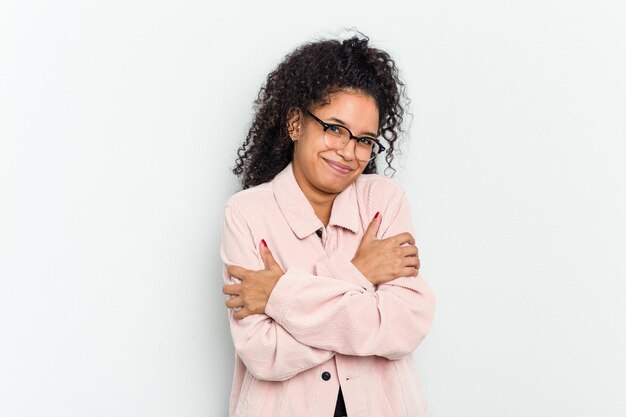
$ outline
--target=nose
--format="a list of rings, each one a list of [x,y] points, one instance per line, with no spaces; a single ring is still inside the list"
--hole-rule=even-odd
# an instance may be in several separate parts
[[[336,151],[344,160],[349,161],[353,160],[355,157],[356,144],[356,140],[350,139],[343,148],[337,149]]]

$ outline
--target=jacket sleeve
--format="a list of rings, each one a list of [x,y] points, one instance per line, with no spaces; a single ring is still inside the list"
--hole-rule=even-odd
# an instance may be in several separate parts
[[[334,356],[335,352],[309,346],[297,340],[279,324],[265,314],[254,314],[238,320],[233,317],[234,309],[228,309],[231,333],[236,351],[250,373],[257,379],[276,381],[285,380],[290,378],[298,373],[324,363]],[[245,221],[235,208],[227,205],[224,211],[222,230],[220,254],[223,262],[223,279],[225,284],[239,283],[239,280],[230,276],[227,271],[227,266],[236,265],[249,269],[256,270],[265,268],[257,247],[252,239],[252,235]]]
[[[435,299],[420,273],[415,277],[400,277],[376,287],[351,263],[350,258],[338,250],[316,263],[316,276],[292,269],[281,277],[271,294],[266,307],[266,314],[272,317],[296,339],[309,346],[333,351],[343,354],[360,356],[375,355],[391,359],[398,359],[414,351],[430,329],[435,307]],[[413,233],[410,210],[405,196],[403,192],[397,194],[383,213],[383,222],[379,230],[379,238],[385,238],[407,231]]]

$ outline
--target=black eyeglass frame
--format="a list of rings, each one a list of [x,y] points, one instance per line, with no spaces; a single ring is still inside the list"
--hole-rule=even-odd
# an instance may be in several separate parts
[[[349,134],[351,139],[359,140],[364,138],[373,140],[379,147],[379,149],[374,156],[369,159],[368,158],[368,162],[372,160],[379,154],[386,150],[386,149],[377,139],[370,136],[366,136],[358,137],[352,134],[349,128],[340,124],[327,123],[320,119],[312,113],[308,109],[304,109],[307,114],[309,115],[323,127],[325,133],[330,127],[335,126],[339,126],[347,130]],[[349,141],[343,146],[345,147]],[[343,148],[337,148],[342,149]]]

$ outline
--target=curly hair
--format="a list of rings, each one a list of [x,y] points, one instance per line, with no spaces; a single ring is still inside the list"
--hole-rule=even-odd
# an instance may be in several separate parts
[[[387,52],[368,46],[369,38],[359,32],[363,37],[355,36],[345,40],[320,40],[303,44],[294,50],[269,74],[254,103],[255,115],[245,140],[238,150],[236,164],[231,170],[241,179],[243,190],[271,180],[292,161],[293,153],[293,143],[289,136],[287,122],[291,109],[309,109],[317,105],[328,102],[331,93],[346,89],[360,91],[374,98],[379,110],[379,133],[387,143],[385,157],[389,169],[396,173],[392,165],[397,140],[404,132],[402,125],[405,102],[408,106],[404,83],[400,79],[396,65]],[[376,158],[364,168],[364,173],[377,173]]]

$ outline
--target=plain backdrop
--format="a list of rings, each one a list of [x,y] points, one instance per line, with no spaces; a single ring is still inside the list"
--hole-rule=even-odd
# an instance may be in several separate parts
[[[223,297],[219,247],[221,214],[225,200],[239,188],[230,168],[253,115],[252,103],[267,74],[298,44],[322,37],[345,37],[344,27],[356,27],[395,58],[411,98],[410,137],[398,162],[396,180],[405,187],[411,201],[424,276],[439,299],[432,332],[414,354],[434,417],[626,416],[626,196],[626,28],[626,3],[619,1],[414,1],[224,2],[155,0],[71,1],[6,1],[0,9],[0,416],[92,416],[175,417],[226,416],[234,356]]]

